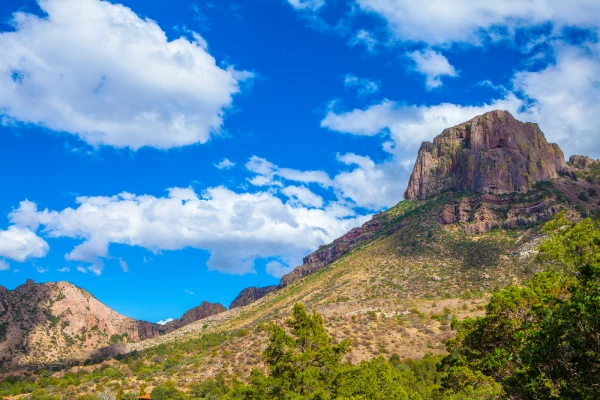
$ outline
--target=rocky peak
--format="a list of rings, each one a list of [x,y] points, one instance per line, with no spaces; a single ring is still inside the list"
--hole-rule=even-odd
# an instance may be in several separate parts
[[[227,310],[222,304],[216,303],[212,303],[205,301],[200,304],[200,305],[189,310],[183,314],[181,318],[171,321],[164,325],[168,332],[178,329],[193,322],[218,314]]]
[[[243,290],[239,294],[230,305],[230,309],[236,308],[240,307],[245,306],[265,296],[269,293],[276,290],[277,286],[258,287],[250,287]]]
[[[460,191],[500,193],[520,191],[527,192],[536,182],[557,178],[559,172],[567,168],[565,162],[563,153],[558,145],[549,143],[537,124],[519,122],[507,111],[491,111],[454,127],[446,129],[431,142],[424,142],[421,146],[404,198],[408,200],[423,199],[449,189]]]

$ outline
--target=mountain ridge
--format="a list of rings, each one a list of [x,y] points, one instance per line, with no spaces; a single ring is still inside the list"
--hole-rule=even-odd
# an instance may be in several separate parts
[[[482,186],[480,192],[470,191],[464,192],[443,187],[424,199],[404,200],[384,212],[374,215],[372,219],[305,257],[303,264],[282,279],[280,285],[263,288],[246,288],[232,303],[229,310],[216,306],[213,310],[219,312],[196,321],[190,318],[187,324],[174,323],[167,327],[144,325],[144,341],[123,340],[102,352],[95,348],[93,353],[102,358],[133,351],[143,351],[161,344],[180,341],[214,332],[255,329],[259,323],[278,319],[295,302],[303,302],[328,317],[351,321],[352,315],[361,317],[380,309],[387,315],[421,315],[411,309],[413,303],[432,313],[440,313],[440,303],[459,315],[476,313],[477,309],[454,309],[464,296],[484,296],[495,288],[525,279],[537,268],[531,257],[541,238],[540,225],[562,210],[573,218],[596,213],[600,207],[595,192],[600,191],[595,170],[599,163],[583,156],[572,156],[568,164],[555,163],[556,177],[546,180],[530,181],[522,191],[510,191]],[[449,335],[443,323],[427,322],[429,328],[415,328],[418,339],[413,350],[403,336],[397,338],[398,344],[386,343],[400,354],[415,356],[425,354],[427,341],[439,341]],[[376,337],[365,341],[358,336],[361,343],[351,358],[356,361],[377,353],[370,343],[381,339]],[[361,335],[359,326],[349,325],[339,338]],[[455,154],[456,146],[447,146],[449,154]],[[540,139],[532,126],[522,133],[532,132]],[[239,355],[239,368],[247,363]],[[417,319],[410,323],[423,325],[423,321]],[[150,336],[155,328],[162,334]],[[429,299],[438,299],[435,308]],[[252,336],[260,350],[260,340]],[[546,148],[547,143],[537,143]]]

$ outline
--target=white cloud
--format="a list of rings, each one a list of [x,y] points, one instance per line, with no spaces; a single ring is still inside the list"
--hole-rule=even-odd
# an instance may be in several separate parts
[[[37,0],[47,16],[41,17],[21,12],[15,13],[12,21],[15,31],[0,33],[0,114],[5,114],[10,120],[42,125],[52,130],[74,134],[91,145],[106,145],[136,149],[147,146],[165,149],[205,142],[220,130],[226,109],[232,104],[232,96],[240,91],[240,81],[251,78],[252,73],[236,71],[233,67],[221,68],[207,51],[205,42],[196,34],[193,42],[183,37],[169,42],[166,35],[154,21],[142,18],[125,6],[99,0]]]
[[[600,157],[600,90],[600,43],[587,43],[577,47],[558,42],[554,46],[555,61],[542,70],[531,72],[519,72],[514,76],[514,90],[525,98],[526,108],[523,113],[530,120],[539,123],[541,128],[549,139],[558,143],[567,156],[574,154],[583,154],[596,158]]]
[[[184,291],[186,294],[193,295],[196,293],[187,289],[184,290]]]
[[[286,180],[305,183],[316,183],[324,187],[328,187],[332,184],[329,177],[325,172],[317,170],[313,171],[303,171],[286,168],[280,168],[267,160],[253,155],[246,165],[246,168],[257,175],[249,181],[256,186],[283,186],[283,184],[275,178],[280,178]]]
[[[266,264],[266,271],[268,274],[273,276],[277,278],[281,278],[282,277],[286,274],[292,271],[294,267],[285,266],[285,265],[278,261],[271,261]]]
[[[6,230],[0,230],[0,257],[11,259],[19,262],[23,262],[30,258],[40,258],[45,256],[49,250],[49,246],[41,237],[37,236],[34,232],[27,228],[13,225]]]
[[[315,11],[324,6],[325,4],[325,0],[287,0],[289,4],[293,7],[298,10],[302,10]]]
[[[157,324],[160,325],[164,325],[174,320],[173,318],[167,318],[164,320],[157,321]]]
[[[400,168],[392,162],[388,161],[380,164],[375,164],[371,158],[351,153],[338,156],[338,160],[347,165],[355,166],[354,170],[339,173],[334,179],[334,185],[342,198],[350,199],[358,206],[376,210],[392,206],[402,200],[403,194],[405,187],[402,176],[406,174],[406,170]]]
[[[86,268],[80,265],[81,266],[77,266],[77,271],[82,273],[86,273],[89,271]]]
[[[330,242],[364,221],[366,217],[358,216],[350,209],[335,203],[318,206],[319,197],[299,187],[289,189],[290,201],[283,201],[273,192],[237,193],[223,187],[212,187],[199,195],[189,188],[171,188],[167,197],[123,193],[114,196],[78,197],[76,207],[56,211],[48,210],[38,211],[33,203],[25,201],[9,217],[13,223],[22,223],[28,226],[39,226],[49,238],[67,237],[83,241],[66,255],[65,259],[92,264],[78,268],[79,272],[91,272],[98,275],[102,272],[103,260],[107,257],[110,243],[141,247],[157,253],[162,251],[182,249],[188,247],[207,250],[212,254],[207,263],[209,269],[235,274],[254,272],[254,260],[262,258],[277,258],[289,265],[300,265],[302,257],[322,244]],[[18,226],[24,230],[29,228]]]
[[[214,164],[215,167],[220,170],[229,169],[235,166],[236,164],[237,163],[233,162],[226,158],[225,158],[218,163]]]
[[[415,70],[420,73],[426,76],[426,86],[429,91],[442,85],[441,77],[445,76],[454,77],[458,76],[457,72],[444,55],[431,49],[426,49],[422,51],[415,51],[408,54],[408,55],[415,63]]]
[[[526,1],[518,0],[491,1],[437,0],[428,1],[425,5],[421,0],[356,0],[362,10],[377,14],[385,20],[393,36],[398,40],[424,42],[432,45],[456,42],[479,44],[488,38],[497,39],[511,34],[518,28],[538,26],[551,21],[556,32],[566,26],[576,26],[580,28],[596,27],[600,26],[600,3],[596,0],[574,0],[569,2],[553,0]]]
[[[359,45],[364,45],[368,51],[373,51],[379,43],[375,36],[369,31],[361,29],[351,38],[348,44],[353,47]]]
[[[347,74],[344,78],[344,84],[347,88],[356,87],[357,89],[357,97],[365,97],[368,95],[373,94],[379,91],[380,87],[380,82],[376,82],[365,78],[360,78],[356,76],[351,74]]]
[[[129,268],[127,263],[123,260],[119,260],[119,264],[123,272],[129,272]]]
[[[0,258],[0,271],[6,271],[10,270],[10,265],[5,260],[1,260]]]
[[[48,271],[47,269],[40,266],[36,266],[36,271],[41,274],[43,274],[47,272]]]
[[[63,273],[70,272],[70,268],[65,266],[66,267],[63,267],[59,269],[57,269],[57,271]]]
[[[290,200],[290,204],[297,204],[301,206],[304,206],[320,208],[323,206],[323,198],[320,196],[315,194],[307,188],[303,186],[287,186],[281,190],[283,194],[287,196]]]

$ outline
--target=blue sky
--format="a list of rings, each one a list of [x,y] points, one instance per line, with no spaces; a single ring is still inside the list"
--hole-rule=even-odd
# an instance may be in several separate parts
[[[566,156],[579,153],[599,158],[600,94],[600,5],[596,1],[476,2],[453,0],[428,2],[383,0],[313,0],[191,1],[11,0],[0,3],[0,166],[3,189],[0,204],[0,284],[12,289],[30,278],[38,282],[68,280],[88,290],[106,304],[127,316],[154,321],[177,316],[206,299],[228,305],[243,287],[276,284],[281,274],[300,264],[303,256],[368,219],[370,215],[400,202],[420,143],[469,118],[493,109],[508,109],[519,119],[538,123],[548,138],[562,147]]]

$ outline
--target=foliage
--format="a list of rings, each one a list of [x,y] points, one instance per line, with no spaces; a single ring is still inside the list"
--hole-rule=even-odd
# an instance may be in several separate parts
[[[177,389],[172,381],[168,380],[162,385],[157,386],[151,391],[150,398],[153,400],[184,400],[189,399],[187,395]]]
[[[475,388],[488,387],[492,398],[501,394],[497,385],[501,384],[507,395],[519,398],[574,398],[588,399],[600,397],[600,224],[587,218],[576,224],[570,222],[561,213],[543,229],[548,237],[540,247],[538,259],[551,271],[535,275],[524,287],[510,287],[495,294],[488,304],[486,316],[453,324],[459,330],[456,336],[447,342],[448,356],[442,361],[442,368],[448,374],[444,381],[444,388],[450,393],[456,394]]]

